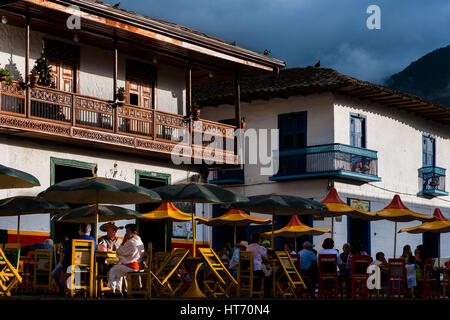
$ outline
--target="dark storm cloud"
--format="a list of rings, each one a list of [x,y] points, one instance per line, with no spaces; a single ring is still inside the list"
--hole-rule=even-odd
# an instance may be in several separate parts
[[[343,73],[368,81],[380,82],[386,77],[401,70],[425,54],[433,50],[450,44],[450,1],[445,0],[301,0],[139,0],[121,0],[121,7],[153,17],[180,24],[223,39],[230,42],[236,41],[239,46],[259,52],[269,49],[274,57],[286,61],[288,67],[314,65],[320,58],[322,66],[334,68]],[[381,8],[381,30],[369,30],[366,26],[366,21],[369,16],[366,12],[367,7],[374,4]]]

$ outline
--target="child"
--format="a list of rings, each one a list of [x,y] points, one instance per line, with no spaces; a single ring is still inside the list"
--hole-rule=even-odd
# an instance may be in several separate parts
[[[405,266],[406,270],[407,286],[409,290],[409,294],[410,298],[414,298],[414,289],[417,285],[416,280],[416,270],[415,257],[411,255],[410,254],[407,258],[407,263]]]

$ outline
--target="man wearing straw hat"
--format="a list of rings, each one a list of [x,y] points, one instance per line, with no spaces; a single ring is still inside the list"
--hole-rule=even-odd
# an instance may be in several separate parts
[[[123,229],[125,227],[121,226],[119,228],[114,220],[113,222],[109,222],[104,224],[100,226],[100,230],[107,233],[107,234],[99,238],[99,250],[112,251],[117,251],[117,250],[120,246],[122,244],[122,240],[119,238],[117,234],[119,229]]]

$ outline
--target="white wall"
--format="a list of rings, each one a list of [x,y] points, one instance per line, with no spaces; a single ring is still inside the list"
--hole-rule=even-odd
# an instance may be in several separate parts
[[[170,174],[172,183],[182,182],[195,173],[172,167],[164,166],[160,163],[144,159],[141,157],[103,151],[85,150],[80,147],[49,145],[45,145],[37,142],[13,140],[5,138],[0,138],[0,163],[4,165],[19,169],[35,176],[40,181],[41,186],[32,188],[20,189],[0,190],[0,198],[4,198],[19,195],[25,195],[34,196],[49,187],[51,178],[50,171],[50,158],[52,157],[70,160],[76,160],[91,163],[96,163],[98,169],[97,176],[113,178],[135,184],[136,174],[136,170]],[[50,223],[48,215],[28,215],[21,217],[21,230],[25,231],[46,232],[50,232]],[[17,230],[17,217],[0,217],[0,229]],[[117,174],[113,176],[114,163],[117,163]]]
[[[389,204],[395,193],[380,188],[399,192],[404,203],[412,210],[431,215],[435,207],[439,207],[446,217],[450,218],[450,197],[438,197],[430,199],[417,196],[419,189],[418,169],[422,167],[422,134],[427,133],[436,136],[436,165],[450,170],[450,129],[394,109],[379,105],[327,94],[292,97],[288,99],[272,99],[268,101],[255,101],[241,104],[241,114],[247,118],[247,128],[277,128],[277,114],[291,112],[308,111],[307,126],[308,126],[307,139],[308,146],[331,143],[350,144],[350,113],[361,113],[367,117],[367,148],[378,151],[378,175],[382,178],[382,182],[371,182],[359,186],[348,183],[334,182],[336,187],[344,202],[348,197],[370,201],[372,211],[380,210]],[[327,179],[281,182],[270,182],[267,176],[260,176],[258,166],[246,166],[245,175],[245,185],[234,186],[229,184],[228,188],[246,195],[252,195],[275,192],[298,195],[321,201],[327,194]],[[383,251],[387,257],[393,257],[394,223],[389,221],[371,222],[371,252],[373,257],[377,251]],[[234,107],[229,105],[216,107],[202,108],[202,117],[215,120],[234,118]],[[347,217],[344,216],[341,222],[334,222],[334,233],[335,247],[342,251],[342,245],[347,242]],[[401,254],[404,245],[409,244],[413,249],[422,242],[422,236],[402,233],[397,235],[397,257]],[[450,234],[442,234],[441,239],[441,257],[450,257]],[[314,227],[331,229],[331,218],[326,218],[322,221],[314,221]],[[329,234],[313,237],[316,248],[320,249],[323,241]],[[414,221],[407,223],[398,223],[398,229],[417,225],[422,222]],[[450,191],[450,185],[447,171],[446,191]]]

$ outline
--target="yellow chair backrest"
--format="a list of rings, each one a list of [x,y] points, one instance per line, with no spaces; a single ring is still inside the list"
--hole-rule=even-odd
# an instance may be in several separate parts
[[[76,290],[84,290],[89,291],[90,297],[93,297],[93,293],[94,261],[94,240],[83,240],[73,239],[72,244],[71,279],[70,280],[71,287],[69,289],[71,293],[71,296],[73,296]],[[75,282],[78,278],[84,276],[84,284],[76,284]]]
[[[156,278],[158,278],[163,286],[166,281],[167,281],[178,268],[188,254],[190,250],[183,248],[175,248],[166,259],[162,264],[159,269],[155,274]]]
[[[36,291],[37,288],[43,288],[50,292],[52,283],[51,278],[52,264],[53,254],[52,250],[38,249],[34,251],[34,262],[35,260],[34,269],[34,274],[33,291]]]
[[[18,284],[22,282],[22,278],[19,274],[16,269],[9,261],[1,248],[0,249],[0,296],[2,295],[11,296],[11,290],[15,288]]]

